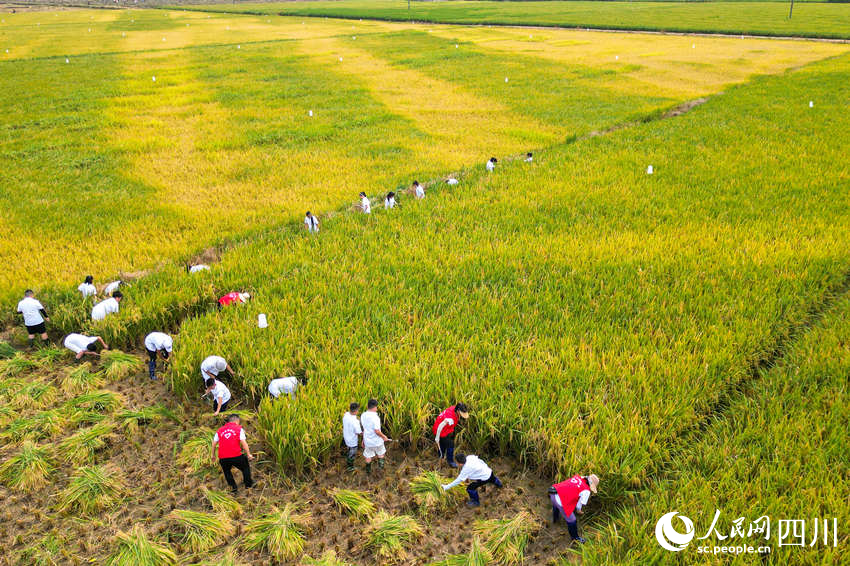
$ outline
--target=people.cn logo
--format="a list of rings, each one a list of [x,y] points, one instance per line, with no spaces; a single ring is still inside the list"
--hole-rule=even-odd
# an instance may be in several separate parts
[[[693,523],[689,518],[674,511],[666,514],[661,517],[656,524],[655,533],[656,538],[661,547],[670,551],[677,552],[685,549],[695,536],[695,531]],[[673,526],[673,520],[677,515],[685,527],[685,533],[678,532]]]

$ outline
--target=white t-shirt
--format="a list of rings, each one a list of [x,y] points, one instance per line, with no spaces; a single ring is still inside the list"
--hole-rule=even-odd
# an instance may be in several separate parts
[[[196,264],[198,265],[194,265],[189,268],[189,273],[196,273],[204,270],[208,270],[211,268],[207,265],[203,264]]]
[[[358,435],[363,433],[360,422],[356,415],[351,414],[350,412],[346,412],[344,415],[342,420],[344,441],[347,447],[358,447]]]
[[[371,212],[371,204],[368,198],[369,197],[363,196],[365,197],[361,197],[361,210],[366,214],[370,214]]]
[[[285,377],[272,380],[269,385],[268,390],[271,395],[276,398],[280,396],[282,393],[291,394],[298,388],[298,381],[296,377]]]
[[[454,178],[448,178],[450,179],[446,180],[446,183],[450,185],[456,185],[458,184],[458,180]]]
[[[476,456],[472,455],[467,455],[466,461],[456,479],[449,484],[448,489],[455,486],[466,480],[480,481],[484,481],[490,478],[492,471],[490,467]]]
[[[43,323],[44,319],[39,311],[44,308],[42,304],[39,301],[32,297],[25,297],[17,304],[17,312],[23,313],[24,323],[27,326],[33,326]]]
[[[380,417],[376,411],[366,411],[361,418],[361,422],[365,447],[379,447],[384,445],[384,441],[381,437],[377,435],[375,431],[381,431],[381,426]]]
[[[87,349],[88,345],[92,343],[97,342],[98,338],[97,336],[91,337],[76,333],[72,333],[65,338],[63,343],[65,347],[77,354]]]
[[[318,219],[314,216],[305,216],[304,224],[308,229],[309,232],[314,233],[319,233],[319,224]]]
[[[110,283],[105,287],[103,291],[105,295],[110,295],[115,291],[118,289],[122,282],[123,281],[119,280]]]
[[[79,285],[78,288],[84,298],[91,296],[95,296],[97,294],[97,290],[94,284],[84,282]]]
[[[584,490],[579,493],[579,497],[574,511],[579,511],[585,505],[586,505],[591,495],[591,490]],[[559,495],[555,494],[555,500],[562,508],[563,506]]]
[[[173,339],[168,335],[161,332],[152,332],[145,337],[144,344],[147,350],[157,352],[155,351],[164,350],[169,353],[172,353]]]
[[[389,198],[385,198],[384,205],[386,210],[387,209],[391,209],[395,207],[396,203],[394,196]]]
[[[415,194],[416,198],[421,199],[425,197],[425,193],[424,188],[420,185],[416,185],[415,190]]]
[[[220,404],[223,404],[227,402],[231,399],[231,394],[229,390],[226,385],[219,381],[215,379],[215,384],[213,389],[211,392],[214,401],[218,402],[219,398],[221,398]]]
[[[240,429],[240,433],[239,437],[240,441],[247,441],[247,438],[244,429]],[[219,442],[219,436],[217,432],[216,432],[213,439],[214,442]]]
[[[200,367],[201,371],[202,379],[206,380],[210,377],[207,373],[211,374],[216,377],[218,376],[220,372],[216,366],[217,362],[222,362],[226,368],[226,361],[223,357],[212,355],[214,356],[209,356],[203,360]]]
[[[486,170],[489,171],[493,171],[495,168],[495,163],[491,161],[488,161],[486,164]]]
[[[119,312],[119,302],[114,298],[109,298],[104,300],[94,306],[91,315],[93,320],[102,320],[109,314]]]

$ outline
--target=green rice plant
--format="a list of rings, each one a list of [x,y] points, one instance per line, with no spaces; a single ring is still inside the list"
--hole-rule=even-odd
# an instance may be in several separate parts
[[[107,447],[114,437],[114,424],[106,422],[96,424],[88,428],[80,430],[59,443],[58,448],[63,460],[75,465],[93,464],[96,453]]]
[[[211,445],[214,434],[212,430],[206,428],[202,428],[194,432],[191,438],[183,443],[177,459],[178,464],[184,468],[195,474],[202,475],[207,475],[216,471],[216,465],[211,460],[210,455]]]
[[[31,357],[35,363],[42,367],[48,367],[54,364],[63,358],[67,356],[68,350],[62,348],[52,347],[40,348],[33,352]]]
[[[0,360],[5,360],[15,356],[16,352],[17,352],[13,346],[7,342],[3,341],[4,342],[0,342]]]
[[[299,563],[299,566],[352,566],[351,564],[339,558],[336,554],[334,550],[328,550],[319,558],[311,558],[307,556],[303,557]]]
[[[410,481],[410,489],[419,508],[422,512],[429,513],[433,511],[442,511],[456,506],[463,498],[463,494],[462,490],[443,490],[441,486],[452,481],[444,477],[435,471],[426,471],[416,477]]]
[[[406,558],[405,546],[424,535],[421,527],[412,517],[405,515],[394,516],[380,510],[365,528],[365,547],[374,551],[381,563],[393,563]]]
[[[101,361],[105,371],[106,378],[110,381],[115,381],[123,379],[143,369],[143,362],[139,357],[117,350],[106,350],[101,355]]]
[[[112,391],[102,389],[95,391],[82,394],[66,402],[66,406],[76,409],[90,410],[108,414],[114,413],[119,408],[124,405],[124,397],[119,393]]]
[[[7,406],[11,404],[17,392],[25,386],[27,382],[20,378],[0,378],[0,400],[3,406]]]
[[[180,422],[175,413],[161,404],[158,404],[137,410],[125,410],[120,412],[115,416],[121,427],[123,427],[128,434],[133,435],[137,433],[140,425],[146,424],[158,421],[164,418],[168,418],[175,422]]]
[[[67,555],[63,554],[63,548],[67,543],[66,539],[54,532],[51,532],[24,549],[20,553],[20,563],[32,566],[58,566],[67,562]]]
[[[55,469],[53,462],[50,448],[46,446],[39,446],[27,439],[22,444],[17,453],[0,465],[0,480],[9,488],[27,492],[31,492],[47,484],[48,477]]]
[[[88,362],[71,368],[62,379],[61,388],[63,392],[69,395],[74,395],[90,391],[102,387],[104,382],[103,373],[99,371],[93,373],[91,363]]]
[[[10,358],[0,361],[0,377],[12,377],[20,374],[24,372],[32,370],[38,367],[38,364],[34,361],[29,359],[22,352],[17,352]]]
[[[242,546],[249,550],[264,550],[268,552],[277,560],[282,561],[293,560],[302,553],[305,541],[305,534],[310,518],[309,513],[298,513],[296,505],[288,502],[283,508],[273,507],[269,513],[249,522],[246,526]]]
[[[458,555],[451,555],[442,560],[430,563],[429,566],[485,566],[491,563],[492,559],[491,554],[486,547],[481,544],[480,537],[476,535],[473,539],[472,547],[469,553]]]
[[[116,535],[116,547],[106,562],[106,566],[176,566],[178,562],[176,553],[167,546],[156,542],[148,538],[142,526],[136,524],[129,533],[120,531]]]
[[[29,417],[16,419],[0,429],[0,440],[7,442],[16,442],[22,440],[38,441],[54,437],[61,433],[66,427],[68,423],[68,418],[61,409],[56,408],[39,412]]]
[[[338,488],[332,488],[329,493],[340,510],[357,519],[364,522],[368,521],[376,511],[375,505],[369,498],[365,492]]]
[[[71,479],[68,486],[61,492],[58,508],[59,511],[75,511],[86,515],[112,507],[120,500],[125,490],[124,486],[115,470],[102,466],[82,466],[77,469]]]
[[[68,419],[69,423],[74,427],[86,426],[102,422],[110,418],[110,415],[105,414],[94,410],[81,408],[79,409],[72,409]]]
[[[179,509],[175,509],[169,514],[169,518],[176,522],[183,531],[182,542],[194,553],[205,552],[223,543],[235,534],[236,524],[228,516]]]
[[[485,540],[486,549],[496,562],[504,566],[512,566],[522,564],[526,547],[532,534],[539,528],[539,524],[530,513],[523,511],[508,519],[499,519],[483,521],[475,521],[474,532]]]
[[[238,516],[241,512],[242,508],[239,502],[224,491],[209,489],[203,485],[202,491],[210,504],[214,512],[219,514],[233,517]]]
[[[23,409],[32,409],[41,408],[51,403],[56,399],[57,393],[57,388],[51,384],[38,382],[29,382],[16,392],[12,403],[15,407]]]

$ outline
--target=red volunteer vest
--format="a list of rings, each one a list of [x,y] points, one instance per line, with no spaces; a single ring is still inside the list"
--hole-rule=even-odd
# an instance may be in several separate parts
[[[227,423],[218,430],[219,444],[218,449],[219,459],[237,457],[241,455],[242,451],[240,443],[240,434],[242,429],[240,425],[235,423]]]
[[[455,410],[455,406],[449,407],[439,414],[432,428],[433,435],[437,433],[437,430],[442,422],[447,419],[452,419],[452,424],[447,423],[442,430],[440,436],[442,438],[448,436],[454,432],[458,419]]]
[[[238,292],[231,292],[221,297],[218,302],[219,302],[221,306],[226,306],[230,305],[234,303],[241,302]]]
[[[561,501],[564,514],[568,516],[573,512],[577,504],[581,490],[582,491],[590,489],[589,484],[580,475],[576,475],[568,480],[554,485],[554,486]]]

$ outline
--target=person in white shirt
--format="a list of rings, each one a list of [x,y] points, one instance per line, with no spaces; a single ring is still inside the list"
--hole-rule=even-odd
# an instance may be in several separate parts
[[[206,394],[211,395],[215,409],[214,415],[218,415],[221,411],[226,409],[231,399],[231,392],[224,383],[212,378],[206,379]]]
[[[393,209],[396,205],[395,192],[390,191],[386,196],[384,200],[384,206],[386,210]]]
[[[472,455],[456,454],[455,461],[461,466],[461,470],[455,480],[446,485],[442,485],[443,490],[447,491],[464,481],[471,480],[466,489],[470,499],[467,503],[468,506],[477,507],[480,505],[479,495],[477,490],[481,487],[489,483],[495,484],[497,488],[502,488],[503,484],[495,475],[489,466],[476,456]]]
[[[310,233],[319,233],[319,222],[317,218],[309,211],[307,211],[304,219],[305,229]]]
[[[149,357],[148,367],[150,379],[156,380],[156,362],[159,353],[165,361],[168,361],[173,348],[173,338],[166,334],[161,332],[151,332],[144,338],[144,344]]]
[[[104,300],[96,304],[93,308],[91,314],[92,320],[98,321],[105,319],[108,314],[116,313],[119,312],[119,304],[123,297],[123,294],[119,291],[115,291],[112,297]]]
[[[361,211],[365,214],[371,214],[371,204],[365,192],[362,192],[359,194],[360,198],[360,205]]]
[[[417,181],[414,181],[413,186],[414,194],[417,199],[425,199],[425,191],[421,184]]]
[[[114,294],[124,282],[120,280],[118,280],[110,283],[105,286],[103,290],[103,295],[108,296],[114,296]]]
[[[392,442],[381,430],[381,422],[377,410],[378,402],[374,399],[369,399],[367,406],[367,410],[361,418],[361,424],[363,432],[363,442],[364,450],[363,454],[366,462],[366,472],[371,474],[371,460],[377,456],[379,468],[384,468],[384,458],[386,451],[385,442]]]
[[[83,283],[78,286],[78,291],[80,291],[83,298],[97,295],[97,290],[93,282],[93,275],[87,275]]]
[[[211,355],[203,360],[200,366],[201,375],[203,380],[205,381],[210,378],[216,379],[221,372],[227,372],[232,380],[235,374],[232,369],[223,357],[214,355]]]
[[[187,265],[186,269],[188,273],[193,274],[207,270],[211,270],[209,266],[205,264],[197,264],[195,265]]]
[[[35,297],[32,289],[26,289],[24,298],[20,300],[17,306],[17,312],[22,315],[24,324],[27,330],[28,336],[29,347],[33,347],[36,334],[40,335],[42,342],[46,344],[48,339],[45,322],[50,320],[44,307]]]
[[[282,394],[287,394],[291,400],[295,396],[295,392],[301,384],[297,377],[292,376],[288,377],[278,378],[271,381],[268,387],[268,390],[272,397],[277,398]],[[306,377],[305,379],[305,385],[306,383]]]
[[[528,152],[524,160],[525,162],[529,163],[533,161],[533,156],[532,152]]]
[[[486,164],[486,169],[489,173],[490,172],[494,171],[496,164],[498,161],[495,157],[491,157]]]
[[[456,185],[460,182],[456,179],[454,178],[450,178],[446,180],[446,183],[449,185]]]
[[[91,337],[76,333],[71,333],[63,340],[63,345],[74,353],[77,360],[81,359],[85,355],[90,355],[99,356],[98,349],[98,342],[105,350],[109,349],[106,343],[98,336]]]
[[[362,427],[357,415],[359,411],[359,404],[355,402],[350,404],[349,411],[345,413],[342,420],[343,432],[343,437],[347,450],[346,460],[348,472],[354,471],[354,464],[358,449],[358,436],[363,433]]]

